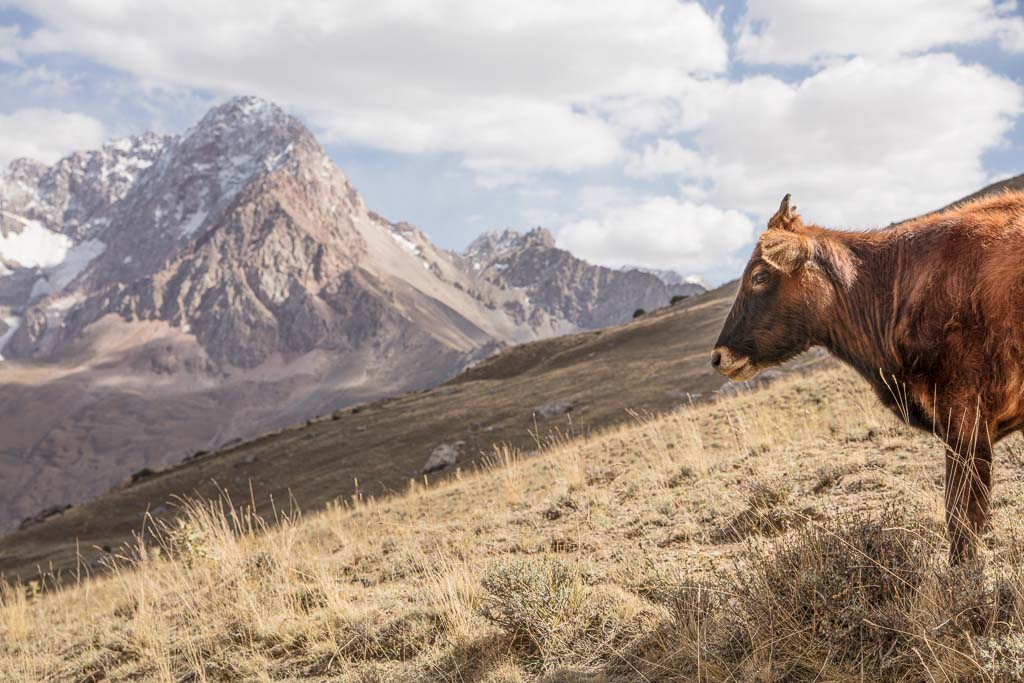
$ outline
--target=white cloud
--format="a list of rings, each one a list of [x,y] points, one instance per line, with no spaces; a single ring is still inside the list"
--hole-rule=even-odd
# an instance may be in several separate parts
[[[23,40],[23,52],[74,52],[132,73],[145,81],[261,95],[303,112],[331,138],[402,152],[456,152],[469,167],[494,181],[542,169],[569,171],[606,164],[622,155],[622,140],[634,126],[650,125],[651,114],[631,109],[615,122],[600,113],[615,100],[657,102],[677,92],[692,73],[721,73],[727,65],[727,47],[718,24],[697,2],[650,0],[640,3],[533,0],[439,0],[425,4],[408,0],[292,2],[263,1],[113,3],[108,0],[84,0],[74,3],[41,1],[31,7],[45,27]]]
[[[769,76],[755,76],[739,82],[703,81],[693,95],[703,111],[687,120],[697,151],[670,139],[660,139],[629,158],[626,172],[636,177],[679,176],[679,196],[630,200],[606,191],[614,199],[602,205],[591,200],[577,203],[594,218],[566,222],[559,234],[560,244],[597,262],[618,265],[629,263],[702,272],[714,278],[734,275],[736,249],[752,241],[752,224],[745,215],[759,215],[758,224],[775,209],[783,193],[792,192],[806,219],[835,227],[864,227],[881,225],[937,208],[990,182],[982,163],[984,152],[999,146],[1024,108],[1024,93],[1019,85],[982,67],[962,64],[954,55],[936,54],[883,60],[857,59],[834,63],[802,81],[791,84]],[[730,207],[747,213],[725,211],[715,207]]]
[[[796,64],[839,56],[856,56],[890,57],[900,54],[925,51],[933,48],[995,39],[1008,51],[1024,51],[1024,19],[1017,15],[1015,2],[994,3],[990,0],[861,0],[855,2],[822,2],[818,0],[748,0],[746,13],[740,22],[736,44],[737,55],[746,62]]]
[[[566,223],[557,232],[558,245],[592,262],[616,267],[633,264],[646,267],[679,269],[685,272],[707,272],[729,260],[733,252],[751,242],[754,236],[754,227],[750,219],[740,212],[665,196],[654,196],[634,203],[610,206],[597,217]]]
[[[74,77],[69,77],[60,71],[56,71],[45,66],[38,66],[29,68],[13,69],[0,74],[0,89],[4,89],[8,92],[16,92],[22,97],[28,96],[35,98],[63,98],[68,96],[73,89]]]
[[[15,25],[0,25],[0,63],[6,62],[15,64],[19,63],[19,57],[17,48],[19,39],[19,28]]]
[[[79,113],[48,109],[27,108],[0,115],[0,167],[4,167],[14,158],[25,157],[48,163],[53,163],[72,151],[99,147],[104,142],[105,134],[103,124],[92,117]]]
[[[682,146],[673,139],[658,139],[655,144],[645,146],[641,153],[632,154],[627,161],[625,170],[627,175],[638,178],[649,178],[664,175],[674,175],[693,176],[700,175],[703,163],[699,154],[693,150]]]
[[[997,33],[996,37],[999,44],[1003,50],[1013,53],[1019,53],[1024,52],[1024,17],[1019,16],[1012,18],[1008,18],[1003,21],[1000,28]],[[1010,2],[1016,6],[1016,3]]]
[[[733,207],[763,216],[771,212],[784,192],[792,192],[808,218],[832,224],[863,225],[883,224],[938,207],[989,182],[981,155],[1000,144],[1024,108],[1022,87],[981,67],[962,64],[954,55],[938,54],[884,61],[857,59],[833,65],[794,85],[769,77],[755,77],[724,87],[717,83],[707,91],[708,116],[695,135],[706,161],[697,179],[710,183],[707,198],[716,205]]]

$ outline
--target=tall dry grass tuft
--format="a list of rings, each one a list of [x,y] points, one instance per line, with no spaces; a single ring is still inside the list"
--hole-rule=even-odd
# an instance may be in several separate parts
[[[666,489],[676,486],[681,480],[705,477],[710,470],[710,463],[704,447],[704,439],[700,426],[690,411],[682,411],[663,416],[642,415],[633,411],[628,411],[637,424],[639,441],[636,454],[643,459],[646,469],[656,486]]]
[[[29,609],[28,588],[20,583],[10,583],[0,580],[0,633],[6,639],[19,640],[25,637],[30,631],[30,625],[31,617]]]
[[[483,458],[485,468],[500,482],[505,501],[508,505],[513,506],[521,504],[524,500],[524,482],[523,471],[521,463],[522,457],[518,450],[506,444],[495,445],[493,452]]]
[[[469,553],[452,554],[441,548],[435,548],[435,553],[422,555],[422,569],[425,577],[424,590],[427,604],[438,614],[448,637],[454,641],[469,640],[474,636],[481,602],[480,567],[469,558]]]
[[[556,431],[540,443],[544,449],[545,458],[551,466],[552,471],[558,480],[562,482],[568,492],[580,491],[588,485],[590,470],[587,457],[588,449],[580,447],[583,442],[590,444],[595,443],[590,435],[583,437],[575,437]]]

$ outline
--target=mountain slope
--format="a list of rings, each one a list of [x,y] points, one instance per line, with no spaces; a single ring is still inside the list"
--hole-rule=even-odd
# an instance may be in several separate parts
[[[1013,190],[1024,190],[1024,174],[995,182],[970,195],[965,197],[954,204],[975,199],[992,194]]]
[[[157,517],[170,513],[166,504],[174,494],[191,493],[216,497],[219,486],[247,499],[249,483],[263,500],[295,498],[307,511],[356,490],[376,495],[406,486],[409,478],[419,478],[430,456],[444,445],[455,447],[462,467],[468,467],[495,443],[510,443],[527,450],[535,448],[532,432],[571,428],[579,433],[632,419],[625,409],[655,413],[705,398],[721,386],[723,379],[712,370],[706,357],[734,295],[734,285],[729,285],[617,327],[543,340],[513,347],[473,367],[445,385],[332,413],[301,428],[287,429],[186,463],[136,484],[111,491],[92,502],[0,538],[0,573],[30,573],[37,564],[74,565],[74,537],[90,559],[100,546],[117,544],[137,529],[146,510],[157,510]],[[801,358],[794,368],[821,364],[821,356]]]
[[[615,274],[577,259],[549,244],[523,244],[504,256],[525,263],[543,260],[554,284],[540,291],[527,282],[528,266],[515,281],[474,271],[462,256],[437,248],[413,225],[391,222],[368,210],[355,189],[300,122],[269,102],[242,96],[217,106],[181,136],[142,135],[71,156],[50,167],[23,160],[12,163],[0,180],[0,524],[1,530],[47,506],[83,502],[140,469],[165,467],[198,450],[211,449],[351,404],[438,384],[501,346],[626,320],[637,306],[664,305],[673,291],[649,273]]]

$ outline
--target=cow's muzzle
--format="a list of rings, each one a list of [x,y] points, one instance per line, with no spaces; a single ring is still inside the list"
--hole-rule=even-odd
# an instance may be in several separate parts
[[[732,381],[743,381],[751,379],[758,373],[759,369],[755,363],[747,356],[735,353],[725,346],[719,346],[714,349],[711,355],[711,365],[719,372]]]

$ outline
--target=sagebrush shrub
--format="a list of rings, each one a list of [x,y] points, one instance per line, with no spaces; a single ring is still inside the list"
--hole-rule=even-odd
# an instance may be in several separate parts
[[[578,572],[566,563],[553,560],[536,561],[511,560],[497,563],[482,577],[481,583],[486,592],[481,609],[482,615],[499,626],[512,637],[513,642],[527,651],[539,655],[563,649],[576,635],[585,612],[587,590]]]
[[[617,660],[618,645],[635,639],[644,629],[653,626],[653,614],[648,605],[626,592],[611,586],[588,586],[577,566],[556,559],[545,559],[536,561],[512,560],[497,562],[481,579],[485,593],[480,613],[502,629],[509,637],[514,648],[532,668],[547,669],[563,665],[587,666]]]

